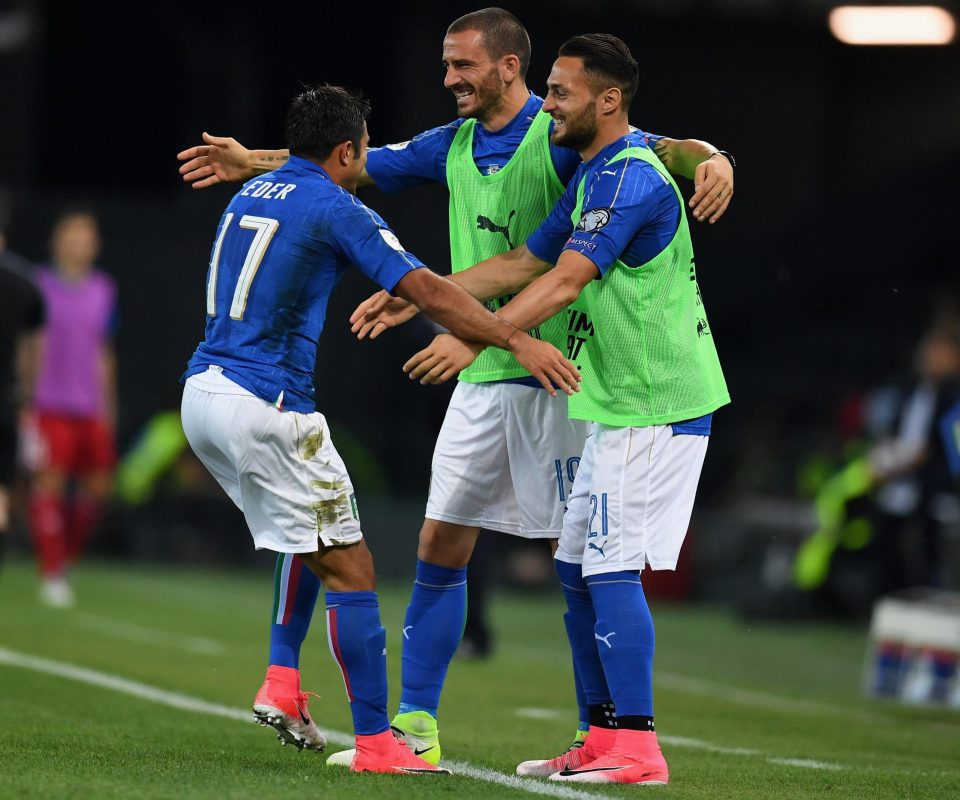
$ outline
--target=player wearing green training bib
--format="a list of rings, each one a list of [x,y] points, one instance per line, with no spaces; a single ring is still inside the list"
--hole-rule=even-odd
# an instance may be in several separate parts
[[[564,520],[555,562],[568,608],[565,620],[576,672],[590,708],[603,707],[606,716],[593,718],[585,743],[553,759],[522,762],[517,773],[566,782],[666,784],[670,777],[654,729],[652,680],[654,631],[639,576],[643,568],[674,569],[690,518],[714,410],[730,402],[697,280],[692,247],[680,193],[668,172],[628,124],[627,109],[640,80],[638,66],[623,41],[605,34],[589,34],[565,42],[551,73],[544,109],[554,118],[554,142],[576,148],[585,161],[546,221],[518,248],[464,272],[473,285],[506,290],[529,284],[498,312],[518,327],[529,330],[579,298],[568,328],[579,333],[569,341],[567,354],[582,373],[581,391],[569,400],[570,414],[591,424]],[[431,383],[470,362],[478,350],[446,334],[407,363],[412,376]]]
[[[565,187],[556,174],[551,155],[549,141],[550,115],[538,111],[511,158],[494,173],[483,175],[476,166],[473,153],[474,133],[478,125],[475,119],[466,120],[458,129],[447,154],[446,165],[447,185],[457,189],[450,194],[449,221],[452,272],[456,273],[525,241],[549,214]],[[528,374],[507,351],[488,348],[460,376],[461,382],[478,383],[524,377]],[[566,320],[562,312],[543,323],[532,333],[563,350],[566,343]],[[488,308],[495,311],[511,299],[509,295],[487,301]],[[487,231],[495,236],[481,235],[477,231]]]
[[[692,419],[709,414],[729,399],[696,278],[693,250],[686,218],[683,213],[667,246],[647,260],[643,244],[631,241],[624,253],[614,256],[621,240],[637,231],[640,214],[624,213],[623,204],[628,196],[637,206],[654,196],[658,204],[670,207],[670,191],[676,195],[676,207],[682,210],[682,198],[674,180],[647,146],[634,146],[638,137],[633,133],[612,143],[598,156],[603,164],[586,163],[571,186],[577,202],[569,220],[574,235],[564,246],[601,263],[602,280],[587,283],[579,298],[590,331],[579,367],[584,377],[582,391],[570,399],[570,416],[615,427],[656,425]],[[547,229],[527,246],[543,253],[551,250]],[[590,205],[586,210],[584,204],[588,181]]]

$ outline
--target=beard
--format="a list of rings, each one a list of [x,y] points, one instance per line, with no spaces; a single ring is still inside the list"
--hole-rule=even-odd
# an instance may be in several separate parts
[[[460,115],[466,118],[475,118],[482,123],[490,119],[503,103],[503,96],[504,84],[496,67],[493,67],[481,80],[478,85],[472,86],[474,93],[474,108]]]
[[[598,130],[597,121],[597,114],[595,106],[589,105],[581,114],[576,117],[567,116],[561,132],[555,131],[552,137],[552,143],[556,145],[579,151],[585,149],[595,138]]]

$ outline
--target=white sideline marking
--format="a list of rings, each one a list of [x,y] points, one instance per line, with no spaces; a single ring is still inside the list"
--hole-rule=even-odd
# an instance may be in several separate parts
[[[252,711],[234,708],[150,686],[139,682],[71,664],[28,655],[0,647],[0,664],[28,669],[109,689],[178,709],[253,723]],[[604,796],[580,791],[527,778],[507,775],[490,770],[476,767],[466,762],[450,762],[448,766],[455,772],[480,780],[540,795],[578,800],[598,800]],[[812,769],[842,770],[842,766],[813,760],[767,757],[760,751],[740,748],[726,748],[697,739],[664,735],[659,737],[663,743],[733,755],[765,757],[769,763]],[[337,731],[321,729],[330,743],[350,747],[354,742],[353,736]]]
[[[662,672],[654,676],[654,683],[665,688],[690,694],[728,701],[743,705],[765,708],[786,713],[822,714],[834,716],[839,715],[847,719],[854,718],[866,722],[886,721],[879,715],[863,712],[840,705],[795,699],[767,693],[734,687],[702,679],[684,676],[673,673]]]
[[[768,763],[812,769],[833,770],[842,770],[846,768],[841,765],[809,759],[788,758],[767,756],[762,752],[755,749],[723,747],[701,740],[691,738],[666,735],[657,736],[663,743],[676,746],[685,747],[730,755],[763,757]]]
[[[74,665],[19,653],[0,647],[0,664],[28,669],[117,691],[179,709],[253,723],[252,712],[205,701],[185,695],[160,689],[135,681]],[[539,795],[575,800],[603,800],[603,795],[593,794],[535,780],[507,775],[476,767],[465,762],[452,762],[448,764],[454,772],[480,780]],[[323,729],[323,733],[330,743],[346,746],[353,746],[354,737],[340,732]]]
[[[688,747],[694,749],[698,749],[721,754],[745,756],[763,756],[762,752],[758,750],[745,748],[733,748],[716,745],[702,740],[692,738],[666,735],[658,735],[658,739],[666,744],[683,747]]]
[[[475,767],[466,762],[444,761],[443,765],[448,767],[456,774],[462,774],[470,777],[504,786],[510,788],[551,797],[568,798],[572,800],[601,800],[609,795],[598,795],[568,788],[560,784],[543,782],[533,779],[516,776],[506,775],[489,770]]]
[[[193,653],[204,655],[222,655],[227,649],[223,642],[203,637],[186,636],[163,630],[139,625],[87,612],[74,613],[74,620],[82,627],[92,630],[100,634],[139,644],[171,646]]]
[[[515,710],[515,715],[520,717],[545,720],[550,720],[559,718],[563,713],[555,709],[551,709],[527,707],[522,707]]]
[[[769,758],[766,760],[770,763],[824,770],[843,770],[842,766],[821,761],[806,759],[782,758]]]

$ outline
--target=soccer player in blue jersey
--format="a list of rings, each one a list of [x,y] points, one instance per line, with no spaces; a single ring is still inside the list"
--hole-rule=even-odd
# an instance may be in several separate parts
[[[282,168],[249,182],[234,196],[220,220],[207,272],[205,336],[189,362],[184,378],[182,422],[190,446],[244,514],[257,547],[278,551],[282,564],[295,554],[316,578],[307,581],[300,572],[286,577],[289,593],[319,593],[319,580],[325,584],[329,645],[342,673],[356,732],[355,771],[417,773],[442,771],[415,755],[392,735],[386,711],[387,690],[385,632],[380,623],[373,562],[362,535],[352,482],[333,444],[325,419],[315,408],[313,379],[318,345],[330,292],[352,262],[386,290],[421,304],[432,318],[466,339],[508,349],[554,392],[553,383],[571,392],[579,376],[557,350],[496,317],[456,285],[431,272],[403,247],[383,220],[352,195],[366,159],[368,103],[343,88],[322,85],[303,92],[291,104],[286,125],[290,159]],[[308,713],[306,696],[299,687],[299,644],[291,638],[271,666],[253,705],[256,719],[277,729],[282,740],[320,751],[326,743]],[[302,640],[310,617],[297,621]]]
[[[588,426],[568,419],[565,400],[545,396],[529,378],[490,379],[458,386],[436,444],[428,505],[420,535],[416,583],[404,627],[401,704],[394,728],[433,762],[441,757],[436,718],[446,671],[460,639],[466,603],[466,569],[481,527],[533,539],[557,540],[565,502]],[[370,182],[391,193],[434,181],[449,186],[451,203],[451,239],[505,251],[527,237],[518,230],[517,219],[538,215],[526,233],[542,221],[582,161],[576,150],[555,142],[531,141],[543,100],[528,89],[524,79],[531,53],[527,32],[511,13],[492,7],[468,14],[451,23],[443,43],[445,85],[455,96],[459,118],[405,142],[371,150],[361,183]],[[537,213],[519,201],[515,218],[509,215],[513,207],[470,214],[462,210],[464,188],[448,157],[464,127],[475,122],[470,130],[472,162],[482,179],[500,181],[509,167],[515,170],[541,145],[550,149],[541,183],[553,182],[557,188]],[[654,143],[661,158],[678,173],[694,178],[698,190],[690,200],[696,217],[713,222],[724,213],[732,195],[732,166],[713,146],[694,140],[680,141],[636,133]],[[272,167],[286,156],[282,151],[245,149],[233,139],[204,135],[207,145],[181,152],[181,174],[197,188],[247,177]],[[608,709],[589,705],[578,689],[580,743],[593,720],[609,719]],[[463,487],[496,487],[485,495]],[[553,122],[541,127],[543,138],[551,135]],[[364,304],[356,313],[361,316],[371,306]],[[309,618],[306,601],[301,615]],[[471,425],[457,424],[466,417]]]
[[[711,426],[712,412],[729,401],[695,275],[692,245],[679,191],[639,134],[629,128],[627,110],[639,83],[639,68],[623,41],[603,33],[571,38],[562,47],[549,79],[545,109],[554,118],[554,141],[577,149],[584,161],[548,219],[520,246],[462,273],[461,283],[480,298],[526,287],[497,313],[527,331],[580,298],[574,314],[584,314],[584,342],[571,341],[570,354],[583,372],[582,392],[570,400],[570,416],[592,422],[564,520],[555,562],[568,608],[565,619],[577,674],[590,705],[613,705],[616,727],[593,726],[583,746],[554,759],[524,762],[517,773],[573,782],[666,784],[670,776],[653,728],[653,624],[640,581],[642,568],[674,569],[689,521]],[[465,368],[480,350],[445,334],[405,365],[412,378],[438,383]]]

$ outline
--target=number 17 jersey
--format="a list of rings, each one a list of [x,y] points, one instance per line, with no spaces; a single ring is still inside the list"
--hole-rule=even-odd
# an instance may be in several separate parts
[[[250,181],[234,196],[220,220],[212,250],[207,276],[205,337],[190,360],[183,379],[217,365],[229,379],[261,398],[284,409],[311,414],[315,409],[314,375],[317,349],[331,291],[351,263],[389,292],[410,271],[423,265],[413,254],[406,252],[382,218],[337,184],[315,162],[292,156],[284,167]]]

